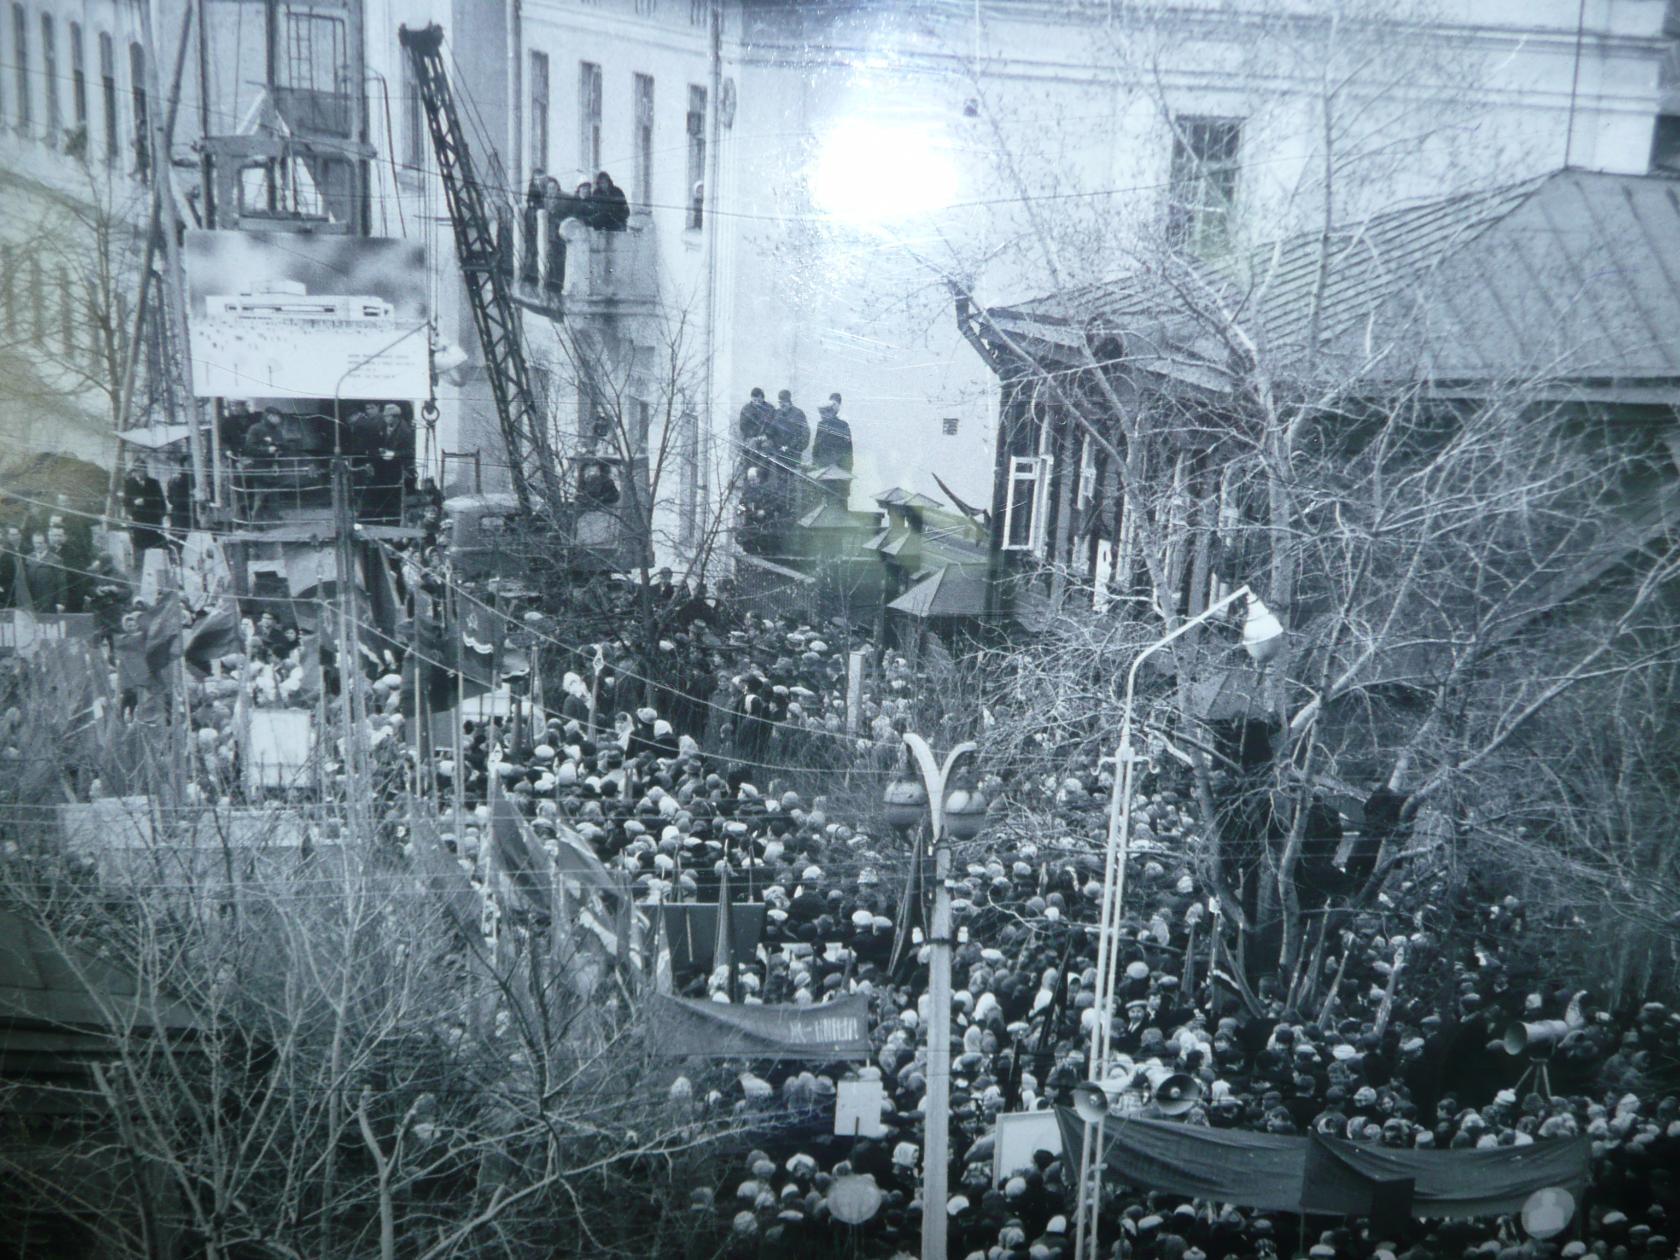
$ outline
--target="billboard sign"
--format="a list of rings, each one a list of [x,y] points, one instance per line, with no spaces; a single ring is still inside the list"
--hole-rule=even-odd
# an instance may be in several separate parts
[[[429,394],[427,279],[423,247],[418,243],[386,238],[197,230],[187,232],[185,254],[189,299],[189,336],[194,394],[199,397],[276,398],[415,399]]]

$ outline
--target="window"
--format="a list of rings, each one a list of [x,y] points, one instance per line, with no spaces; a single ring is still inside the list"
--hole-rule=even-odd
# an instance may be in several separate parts
[[[637,73],[633,80],[635,111],[635,204],[642,209],[651,209],[652,201],[654,116],[654,81],[652,76]]]
[[[579,108],[580,128],[578,165],[591,177],[601,169],[602,115],[602,70],[597,63],[581,62],[579,68]]]
[[[708,23],[710,8],[710,0],[689,0],[689,22],[691,26],[702,26]]]
[[[76,351],[75,334],[75,306],[69,269],[61,263],[56,270],[56,284],[58,291],[59,315],[59,336],[60,348],[64,355],[71,356]]]
[[[143,179],[149,174],[150,166],[148,101],[146,87],[146,64],[144,48],[136,41],[129,44],[129,55],[133,112],[132,144],[134,155],[134,172]]]
[[[13,246],[0,244],[0,322],[6,337],[15,337],[17,330],[15,283],[14,277],[15,252]]]
[[[55,19],[50,13],[42,13],[41,18],[41,48],[45,130],[44,137],[49,144],[57,144],[62,130],[58,69]]]
[[[427,125],[419,83],[412,59],[404,50],[398,58],[401,69],[401,104],[403,123],[403,165],[417,171],[424,168]]]
[[[631,449],[625,454],[632,457],[645,454],[651,429],[652,409],[648,401],[641,399],[633,399],[634,430],[630,435]]]
[[[82,22],[71,22],[71,117],[73,130],[63,149],[74,158],[87,158],[92,152],[92,145],[87,132],[87,69],[86,50],[82,45]]]
[[[30,262],[29,296],[30,308],[30,336],[33,344],[40,345],[44,343],[46,335],[46,324],[43,267],[38,257],[31,257]]]
[[[549,60],[546,53],[534,51],[529,54],[530,106],[530,173],[548,172],[550,159],[549,136]]]
[[[960,417],[944,417],[941,422],[942,432],[943,436],[957,436],[960,426]]]
[[[658,0],[636,0],[635,6],[638,15],[645,17],[653,16],[656,12]]]
[[[69,26],[69,49],[72,93],[73,125],[85,128],[88,120],[88,111],[82,28],[79,23],[71,22]]]
[[[354,132],[353,90],[350,80],[349,30],[345,18],[336,15],[309,11],[288,11],[285,16],[284,59],[275,99],[281,113],[291,127],[348,137]]]
[[[703,223],[706,152],[706,136],[705,132],[707,96],[706,88],[690,84],[688,91],[688,108],[686,116],[687,156],[687,186],[688,200],[686,226],[690,229],[700,229]]]
[[[1004,512],[1002,548],[1006,550],[1036,551],[1042,544],[1049,472],[1052,462],[1051,456],[1011,457]]]
[[[20,131],[28,131],[32,120],[32,106],[30,86],[28,19],[24,7],[15,3],[12,7],[14,44],[13,51],[13,71],[16,77],[16,87],[17,125]]]
[[[104,155],[107,164],[114,164],[119,150],[119,125],[113,42],[110,34],[102,33],[98,36],[105,144]]]
[[[1236,198],[1242,122],[1238,119],[1182,116],[1174,119],[1174,142],[1169,183],[1168,236],[1172,244],[1198,253],[1215,252],[1229,245],[1232,215]]]

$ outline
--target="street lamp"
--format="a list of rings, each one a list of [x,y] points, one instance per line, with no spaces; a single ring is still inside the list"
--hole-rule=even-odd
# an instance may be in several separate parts
[[[1275,658],[1283,648],[1284,626],[1246,584],[1215,602],[1144,648],[1130,664],[1124,689],[1122,723],[1110,808],[1099,929],[1096,985],[1099,995],[1091,1035],[1088,1080],[1100,1084],[1107,1075],[1117,974],[1117,941],[1129,851],[1133,773],[1132,729],[1135,682],[1140,665],[1153,654],[1240,600],[1247,600],[1242,643],[1252,660],[1263,665]],[[1091,1260],[1097,1260],[1097,1215],[1100,1204],[1100,1166],[1093,1170],[1093,1160],[1100,1160],[1100,1136],[1093,1142],[1093,1123],[1085,1123],[1074,1256],[1084,1256],[1089,1235]]]
[[[974,742],[958,743],[940,766],[927,742],[914,732],[902,737],[921,781],[907,775],[888,784],[883,797],[889,824],[906,829],[927,817],[935,859],[934,905],[928,941],[930,952],[929,1016],[926,1025],[927,1081],[921,1191],[922,1213],[921,1260],[946,1260],[946,1217],[949,1135],[952,910],[949,887],[950,850],[946,837],[967,840],[979,834],[984,822],[986,804],[979,791],[968,786],[950,790],[953,769],[961,758],[976,751]]]

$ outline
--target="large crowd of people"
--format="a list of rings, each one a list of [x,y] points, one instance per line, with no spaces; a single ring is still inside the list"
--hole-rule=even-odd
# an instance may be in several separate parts
[[[1680,1058],[1680,1016],[1653,1002],[1633,1011],[1606,1010],[1535,969],[1520,903],[1490,894],[1479,907],[1445,907],[1440,887],[1404,887],[1390,904],[1354,918],[1325,961],[1331,995],[1311,1009],[1294,1008],[1267,978],[1248,996],[1211,979],[1208,895],[1189,862],[1191,815],[1183,784],[1161,767],[1138,798],[1143,848],[1130,873],[1114,1051],[1136,1071],[1152,1061],[1196,1077],[1200,1096],[1183,1123],[1284,1134],[1318,1131],[1385,1147],[1455,1149],[1517,1146],[1586,1134],[1592,1141],[1594,1181],[1573,1229],[1549,1242],[1526,1241],[1512,1220],[1415,1221],[1405,1228],[1295,1217],[1108,1186],[1098,1227],[1102,1254],[1139,1257],[1304,1256],[1319,1258],[1592,1255],[1604,1260],[1672,1255],[1680,1147],[1680,1100],[1668,1093]],[[761,955],[687,978],[687,993],[750,1002],[813,1004],[847,992],[869,996],[874,1033],[870,1063],[750,1063],[736,1092],[712,1094],[705,1105],[739,1117],[754,1149],[694,1193],[693,1208],[741,1255],[790,1255],[844,1242],[869,1255],[914,1250],[924,1214],[918,1199],[921,1127],[927,1094],[925,949],[893,889],[907,853],[900,837],[866,831],[791,787],[791,749],[842,729],[845,642],[837,628],[748,619],[709,649],[741,670],[675,726],[658,708],[629,702],[591,739],[589,687],[573,675],[566,705],[528,749],[509,737],[496,764],[486,732],[472,774],[496,773],[543,837],[569,826],[630,879],[640,902],[716,899],[721,884],[767,905]],[[991,1133],[998,1114],[1067,1104],[1081,1079],[1095,1008],[1095,937],[1104,781],[1095,771],[1036,784],[1062,836],[981,841],[964,853],[957,873],[951,1196],[941,1212],[957,1257],[1059,1257],[1071,1254],[1077,1159],[1049,1149],[994,1184]],[[909,715],[909,668],[889,659],[858,737],[838,740],[832,763],[885,771]],[[881,1081],[888,1101],[883,1138],[835,1137],[828,1129],[836,1085],[851,1078]],[[1500,1041],[1509,1020],[1565,1019],[1571,1031],[1542,1084]],[[874,1220],[853,1233],[833,1220],[824,1194],[836,1176],[869,1172],[886,1196]],[[626,662],[595,697],[601,715],[640,682]],[[474,862],[486,823],[481,812],[462,840],[463,860]],[[1407,980],[1389,991],[1397,950],[1403,950]]]
[[[1082,1079],[1096,1005],[1096,938],[1107,771],[1079,765],[985,776],[982,791],[1031,808],[1035,829],[1002,824],[958,850],[952,893],[956,927],[950,1199],[930,1209],[917,1198],[926,1099],[927,948],[913,902],[900,897],[908,843],[836,794],[848,775],[878,798],[916,711],[917,675],[901,656],[878,657],[852,723],[846,709],[848,654],[868,641],[847,625],[755,616],[660,573],[650,594],[659,636],[650,644],[631,634],[564,644],[541,612],[499,611],[515,640],[546,654],[542,706],[464,724],[459,750],[445,741],[423,767],[414,760],[400,653],[376,644],[361,671],[374,762],[388,802],[412,786],[431,791],[440,833],[475,880],[487,877],[492,779],[548,844],[568,829],[625,878],[638,904],[716,900],[722,888],[766,906],[761,952],[675,979],[680,992],[726,1002],[816,1004],[846,993],[869,998],[873,1042],[868,1062],[742,1062],[738,1086],[695,1102],[741,1124],[741,1157],[692,1190],[696,1229],[714,1231],[730,1255],[781,1256],[843,1245],[864,1256],[913,1252],[926,1219],[941,1220],[955,1257],[1070,1257],[1078,1156],[1048,1148],[994,1181],[992,1132],[999,1114],[1066,1105]],[[1317,1131],[1383,1147],[1449,1150],[1520,1146],[1584,1135],[1592,1141],[1592,1184],[1569,1230],[1548,1241],[1529,1240],[1511,1219],[1392,1222],[1306,1219],[1107,1184],[1096,1229],[1102,1255],[1170,1260],[1286,1255],[1337,1260],[1568,1256],[1628,1260],[1674,1255],[1680,1198],[1680,1015],[1659,1004],[1609,1010],[1540,968],[1520,903],[1494,890],[1473,890],[1460,905],[1426,875],[1348,920],[1324,951],[1325,992],[1303,1005],[1263,974],[1237,985],[1209,953],[1215,911],[1194,862],[1196,811],[1170,761],[1143,776],[1117,959],[1120,979],[1113,1038],[1122,1076],[1158,1065],[1194,1077],[1196,1101],[1182,1123],[1281,1134]],[[237,792],[237,705],[286,705],[339,685],[335,662],[279,616],[259,614],[192,682],[198,777],[208,792]],[[858,1078],[882,1083],[884,1136],[836,1137],[829,1128],[837,1085]],[[1499,1044],[1509,1021],[1559,1019],[1570,1029],[1542,1080]],[[825,1192],[846,1173],[870,1173],[885,1197],[871,1221],[854,1228],[834,1221]],[[400,842],[403,813],[393,806],[387,823]]]

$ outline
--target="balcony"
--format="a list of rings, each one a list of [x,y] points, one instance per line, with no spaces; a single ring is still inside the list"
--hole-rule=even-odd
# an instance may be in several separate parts
[[[634,316],[653,313],[657,302],[656,255],[652,216],[647,212],[634,212],[624,231],[607,231],[590,228],[571,217],[554,226],[545,210],[528,211],[516,232],[515,247],[503,250],[504,264],[514,271],[514,298],[526,309],[553,319]],[[513,226],[504,220],[504,232]]]

